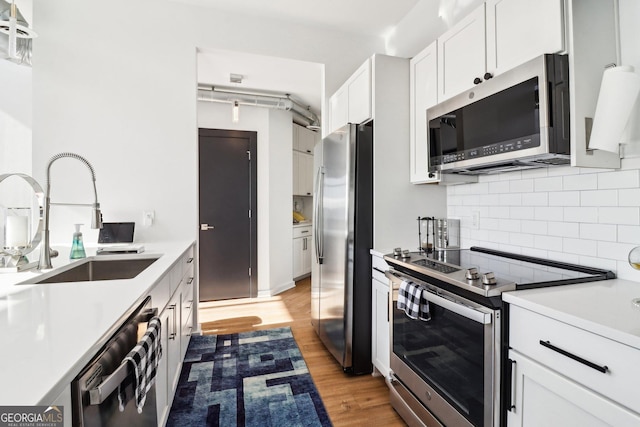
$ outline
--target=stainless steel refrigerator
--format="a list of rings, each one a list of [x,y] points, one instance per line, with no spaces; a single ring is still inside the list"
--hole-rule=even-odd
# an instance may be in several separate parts
[[[311,311],[312,323],[321,340],[345,371],[357,374],[371,373],[372,369],[371,356],[371,296],[372,292],[370,251],[373,240],[373,122],[363,125],[348,125],[336,131],[317,144],[314,153],[315,174],[314,181],[314,214],[313,223],[315,246],[312,270]]]

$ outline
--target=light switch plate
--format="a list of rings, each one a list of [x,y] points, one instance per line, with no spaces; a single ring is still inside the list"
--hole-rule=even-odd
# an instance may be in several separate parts
[[[147,211],[143,211],[143,226],[148,227],[152,226],[154,222],[155,218],[155,211],[151,210]]]

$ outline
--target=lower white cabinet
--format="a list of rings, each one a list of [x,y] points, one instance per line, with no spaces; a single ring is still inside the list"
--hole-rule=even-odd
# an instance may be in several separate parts
[[[183,257],[172,268],[158,286],[168,286],[175,290],[166,304],[153,301],[155,290],[152,290],[152,304],[157,307],[162,307],[159,315],[162,326],[162,336],[161,340],[163,352],[163,356],[160,360],[156,380],[156,399],[158,422],[158,426],[164,426],[168,417],[179,378],[183,361],[190,339],[194,325],[193,324],[195,270],[193,252],[193,247],[190,247]]]
[[[293,232],[293,277],[294,279],[311,273],[311,248],[312,244],[311,225],[305,226],[294,227]]]
[[[523,426],[544,426],[548,427],[583,426],[595,427],[600,426],[640,426],[640,416],[593,391],[581,385],[569,378],[513,350],[509,350],[509,357],[512,367],[512,406],[507,415],[507,423],[508,427]]]
[[[640,369],[637,362],[640,358],[640,350],[530,310],[511,304],[509,316],[509,360],[511,371],[511,407],[506,414],[508,427],[521,426],[640,426],[640,402],[637,398],[637,384],[640,377]]]
[[[375,370],[385,377],[390,377],[390,354],[391,348],[390,339],[391,335],[390,310],[390,284],[383,271],[387,270],[388,266],[382,258],[376,255],[372,255],[372,362]]]

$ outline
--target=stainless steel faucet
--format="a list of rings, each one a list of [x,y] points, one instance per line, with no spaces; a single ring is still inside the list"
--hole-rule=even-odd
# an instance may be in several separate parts
[[[46,172],[46,186],[44,204],[44,233],[39,262],[38,269],[52,269],[51,258],[58,256],[58,251],[54,250],[50,248],[49,231],[49,219],[51,202],[50,199],[51,188],[50,175],[50,170],[53,163],[60,158],[73,158],[78,160],[85,164],[90,171],[93,184],[94,194],[94,204],[69,204],[76,206],[88,206],[92,207],[91,228],[96,229],[102,228],[102,216],[97,196],[95,172],[91,164],[83,157],[77,154],[68,152],[65,152],[54,155],[48,162]],[[52,203],[55,205],[66,205],[63,203]]]

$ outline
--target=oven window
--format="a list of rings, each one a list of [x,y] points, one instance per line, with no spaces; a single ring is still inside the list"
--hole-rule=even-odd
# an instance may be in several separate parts
[[[471,422],[478,427],[483,424],[484,408],[484,325],[468,319],[433,303],[430,303],[431,320],[427,322],[408,318],[404,312],[394,307],[393,324],[393,352]]]

